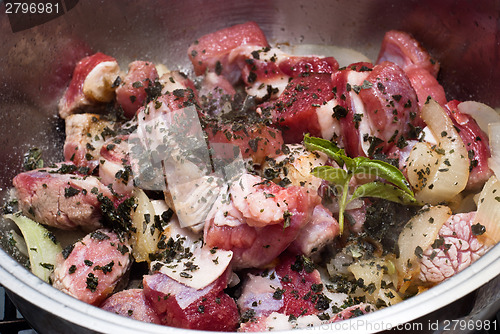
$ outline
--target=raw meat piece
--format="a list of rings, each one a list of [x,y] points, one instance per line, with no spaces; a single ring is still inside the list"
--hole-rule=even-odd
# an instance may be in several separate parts
[[[74,70],[72,79],[63,97],[59,103],[59,116],[64,119],[74,113],[89,111],[93,111],[96,109],[101,109],[103,103],[109,102],[113,99],[115,87],[114,83],[119,73],[119,67],[117,62],[114,58],[101,53],[97,53],[79,61]]]
[[[268,43],[264,34],[258,25],[253,22],[247,22],[242,24],[231,26],[203,36],[193,43],[188,50],[188,55],[193,65],[196,75],[203,75],[207,69],[212,72],[221,73],[228,78],[230,82],[235,82],[230,78],[236,64],[228,60],[229,53],[238,47],[249,45],[253,46],[257,49],[264,47],[268,47]]]
[[[148,90],[151,91],[157,84],[156,88],[162,90],[157,80],[159,77],[155,66],[152,62],[139,61],[135,61],[129,64],[129,69],[127,74],[123,79],[121,83],[116,90],[116,101],[120,104],[123,109],[125,117],[130,119],[135,115],[137,110],[142,106],[147,99],[148,95]]]
[[[97,306],[110,295],[128,270],[130,263],[129,245],[115,233],[106,229],[99,229],[85,236],[82,240],[77,242],[70,248],[65,249],[58,257],[53,276],[53,286],[62,291],[84,302]]]
[[[93,176],[80,176],[72,174],[65,174],[61,172],[76,171],[77,167],[72,164],[62,164],[57,168],[44,168],[18,174],[13,181],[16,190],[20,208],[25,215],[42,224],[68,230],[80,228],[88,232],[102,226],[100,220],[102,216],[98,194],[107,197],[113,201],[116,200],[110,190],[100,182],[98,178]]]
[[[160,316],[162,324],[176,327],[200,330],[223,331],[235,331],[238,325],[239,315],[236,304],[233,299],[226,294],[223,290],[227,285],[231,272],[230,269],[214,282],[208,286],[200,290],[189,287],[161,273],[157,273],[150,275],[145,275],[143,280],[144,288],[144,293],[154,309]]]
[[[210,219],[205,223],[204,240],[208,247],[215,247],[233,251],[233,267],[240,268],[263,267],[271,262],[295,240],[302,229],[310,220],[314,207],[319,204],[320,198],[315,194],[308,193],[306,189],[294,186],[283,188],[264,179],[244,173],[241,179],[233,183],[230,189],[230,201],[222,197],[214,206],[213,213],[209,215]]]
[[[101,157],[100,151],[106,139],[115,134],[115,130],[117,123],[97,114],[86,113],[82,114],[76,114],[70,115],[66,118],[65,123],[66,137],[64,145],[64,155],[65,161],[71,162],[80,167],[88,167],[92,171],[99,165],[99,161]]]
[[[130,289],[128,290],[124,290],[116,293],[107,298],[99,307],[105,310],[111,312],[137,320],[149,323],[161,324],[160,318],[151,307],[149,302],[146,299],[142,289]]]

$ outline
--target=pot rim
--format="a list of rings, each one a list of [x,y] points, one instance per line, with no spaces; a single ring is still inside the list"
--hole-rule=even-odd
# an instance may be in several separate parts
[[[475,290],[488,282],[500,274],[500,244],[491,249],[469,267],[434,287],[418,295],[392,306],[355,318],[335,323],[322,325],[305,329],[309,332],[321,332],[334,329],[346,333],[372,333],[389,329],[416,319],[437,310]],[[0,283],[7,289],[16,295],[41,308],[76,325],[99,332],[108,333],[116,333],[118,329],[122,333],[164,333],[168,331],[174,333],[185,333],[185,329],[171,327],[145,323],[105,311],[76,299],[54,288],[29,272],[26,268],[12,258],[4,251],[0,249]],[[286,333],[297,333],[297,329],[283,332]]]

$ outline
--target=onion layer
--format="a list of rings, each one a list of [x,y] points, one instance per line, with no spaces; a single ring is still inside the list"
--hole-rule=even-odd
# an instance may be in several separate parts
[[[399,274],[399,286],[402,286],[404,282],[411,280],[419,271],[418,259],[427,248],[430,247],[437,237],[439,231],[443,225],[448,219],[452,213],[449,207],[445,206],[435,206],[420,210],[418,214],[408,221],[400,235],[398,240],[399,256],[396,260],[396,268]]]
[[[488,133],[488,125],[494,123],[500,123],[500,116],[496,110],[485,104],[479,102],[473,101],[466,101],[458,104],[458,110],[462,113],[468,114],[472,116],[484,133]]]
[[[469,173],[469,163],[467,150],[463,142],[455,129],[451,120],[439,104],[432,99],[425,104],[421,110],[421,116],[428,126],[434,136],[440,142],[436,145],[431,145],[427,143],[417,143],[412,150],[408,159],[408,179],[410,183],[415,190],[415,195],[416,199],[422,202],[436,205],[444,201],[448,201],[464,190],[467,184]]]
[[[133,195],[137,201],[137,207],[132,213],[132,224],[134,228],[134,232],[132,233],[130,241],[132,248],[132,254],[136,261],[139,262],[150,261],[149,254],[154,254],[157,250],[157,244],[159,240],[159,230],[155,228],[155,223],[154,219],[155,213],[153,205],[144,191],[135,187]]]
[[[488,125],[489,140],[491,156],[488,160],[488,165],[493,172],[494,172],[497,177],[500,175],[500,122],[492,123]]]
[[[478,223],[485,227],[485,232],[477,237],[484,244],[488,246],[493,245],[500,242],[500,183],[496,176],[492,176],[487,182],[480,194],[478,202],[478,209],[473,224],[474,225]]]

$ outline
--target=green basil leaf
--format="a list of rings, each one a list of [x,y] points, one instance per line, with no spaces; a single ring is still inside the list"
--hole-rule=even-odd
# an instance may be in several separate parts
[[[350,200],[357,198],[364,197],[372,197],[384,199],[394,202],[407,205],[418,205],[420,204],[414,197],[403,190],[396,187],[396,186],[378,181],[371,182],[361,185],[356,188]]]
[[[414,195],[406,179],[403,174],[399,169],[392,165],[388,163],[378,160],[371,160],[367,158],[361,159],[356,158],[358,163],[354,172],[356,174],[363,174],[381,178],[395,185],[404,191],[408,194],[412,196]]]
[[[340,148],[332,142],[321,138],[311,137],[308,133],[304,137],[304,144],[307,149],[311,151],[319,151],[324,153],[335,160],[340,166],[344,165],[343,157],[345,157],[344,150]]]
[[[330,166],[320,166],[314,168],[311,173],[315,176],[330,182],[343,185],[353,176],[343,169]]]

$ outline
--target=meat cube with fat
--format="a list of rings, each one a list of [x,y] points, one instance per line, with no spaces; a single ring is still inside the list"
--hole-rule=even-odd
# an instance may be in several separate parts
[[[69,115],[65,120],[65,125],[66,137],[64,145],[64,155],[65,161],[71,162],[80,167],[87,167],[92,171],[98,166],[101,156],[100,152],[105,140],[109,137],[114,135],[117,123],[97,114],[85,113],[83,114],[77,114]]]
[[[394,63],[406,72],[410,81],[418,96],[418,103],[421,108],[426,101],[429,95],[443,107],[447,100],[443,88],[436,79],[440,66],[438,62],[430,56],[428,52],[410,35],[404,32],[392,30],[387,32],[384,37],[381,48],[378,55],[377,64],[387,61]]]
[[[301,255],[294,255],[291,253],[286,253],[278,258],[278,263],[273,269],[258,273],[255,275],[249,274],[246,281],[243,284],[242,294],[238,300],[238,304],[242,313],[252,314],[256,316],[267,316],[273,312],[277,312],[296,317],[313,314],[319,314],[329,308],[329,299],[322,293],[323,287],[319,272],[315,268],[313,262],[307,258]]]
[[[130,146],[129,140],[132,135],[119,135],[109,139],[101,146],[100,153],[101,158],[99,161],[99,175],[100,179],[103,184],[112,188],[115,193],[126,196],[130,196],[134,186],[134,177],[130,160],[129,148]]]
[[[371,156],[378,152],[386,152],[401,140],[405,140],[410,132],[409,122],[417,116],[418,110],[416,95],[405,73],[397,66],[389,62],[384,63],[374,66],[368,63],[360,63],[352,64],[345,69],[338,71],[333,75],[334,87],[338,104],[335,108],[333,117],[338,118],[340,125],[340,138],[346,153],[350,156]]]
[[[75,172],[78,168],[72,164],[62,164],[57,168],[46,168],[20,173],[14,178],[13,183],[15,187],[20,208],[25,215],[42,224],[68,230],[79,228],[85,231],[91,231],[101,226],[102,213],[98,196],[106,197],[113,201],[117,200],[108,188],[100,182],[97,177],[68,174],[68,172]]]
[[[456,128],[460,137],[464,143],[468,152],[468,157],[470,161],[469,172],[469,177],[466,188],[470,190],[479,190],[490,177],[493,173],[488,166],[488,160],[491,156],[488,136],[479,126],[471,115],[460,112],[458,106],[461,102],[454,100],[447,103],[445,110]]]
[[[196,75],[202,75],[207,70],[226,76],[230,82],[235,82],[239,77],[239,69],[235,63],[229,61],[229,54],[235,49],[242,46],[253,46],[257,49],[269,46],[266,37],[258,25],[254,22],[248,22],[236,25],[202,36],[189,47],[188,51],[188,55],[193,65]],[[234,72],[238,73],[235,81],[234,79]],[[233,76],[233,80],[229,79]]]
[[[235,158],[234,146],[238,147],[243,158],[251,158],[256,164],[262,164],[268,158],[274,158],[280,154],[283,143],[283,139],[280,131],[260,123],[260,124],[241,126],[234,125],[228,126],[223,125],[205,129],[207,133],[209,144],[231,144],[229,145],[218,145],[214,147],[215,151],[215,155],[219,158],[230,159],[230,160]]]
[[[322,205],[317,205],[314,209],[312,215],[311,220],[302,230],[297,237],[292,243],[289,248],[291,250],[304,255],[309,256],[313,253],[320,251],[326,245],[332,242],[340,233],[339,224],[330,211]]]
[[[364,142],[366,136],[369,142],[368,155],[370,155],[381,147],[385,153],[391,147],[397,144],[400,139],[405,140],[410,132],[409,124],[418,116],[419,109],[417,103],[417,97],[406,74],[402,69],[390,62],[384,62],[375,66],[369,73],[366,79],[359,89],[359,96],[364,104],[365,110],[362,122],[365,120],[369,123],[367,133],[360,125],[360,131]]]
[[[180,283],[166,275],[161,273],[155,273],[151,275],[145,275],[143,280],[144,290],[147,299],[151,304],[153,308],[160,316],[162,324],[181,328],[201,330],[220,331],[235,331],[238,325],[239,317],[238,309],[234,300],[222,290],[227,287],[227,285],[231,272],[229,268],[225,273],[212,283],[204,288],[198,290]]]
[[[272,103],[261,107],[264,113],[270,111],[274,126],[282,129],[285,143],[299,143],[303,140],[304,134],[308,133],[312,136],[321,136],[322,132],[320,123],[318,113],[322,106],[334,98],[332,78],[330,74],[312,74],[307,76],[294,78],[288,84],[284,91],[277,100]]]
[[[58,256],[53,275],[53,286],[58,289],[84,302],[97,306],[111,294],[117,285],[127,272],[131,263],[128,243],[116,234],[116,233],[106,229],[98,229],[66,249]]]
[[[116,85],[114,85],[120,71],[119,66],[115,58],[101,53],[96,53],[79,61],[74,70],[72,78],[66,91],[59,103],[59,116],[64,119],[70,115],[75,113],[95,111],[102,108],[103,104],[111,101],[114,97]]]
[[[143,289],[130,289],[128,290],[124,290],[116,293],[107,298],[99,307],[104,310],[140,321],[150,323],[161,324],[160,318],[153,309],[143,293]]]
[[[262,267],[268,265],[292,243],[310,220],[314,207],[320,203],[319,195],[309,193],[305,188],[294,186],[284,188],[259,177],[248,174],[244,174],[230,186],[229,197],[223,196],[219,203],[215,203],[204,230],[204,240],[207,246],[233,251],[233,267],[239,269],[243,268]]]

